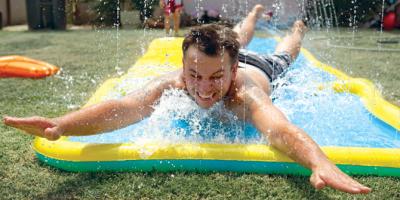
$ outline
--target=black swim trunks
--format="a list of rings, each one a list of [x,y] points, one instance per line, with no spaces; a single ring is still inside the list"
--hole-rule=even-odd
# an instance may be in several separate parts
[[[279,53],[275,53],[270,55],[260,55],[254,52],[249,51],[242,48],[239,52],[239,67],[242,68],[246,67],[248,65],[255,67],[263,71],[269,78],[271,82],[273,81],[283,73],[289,67],[292,62],[292,59],[290,55],[286,52]]]

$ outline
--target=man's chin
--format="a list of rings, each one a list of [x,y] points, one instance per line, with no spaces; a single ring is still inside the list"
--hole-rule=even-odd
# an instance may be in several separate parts
[[[196,102],[198,106],[204,109],[208,109],[212,107],[215,103],[214,101],[206,102],[202,102],[204,101],[197,100]]]

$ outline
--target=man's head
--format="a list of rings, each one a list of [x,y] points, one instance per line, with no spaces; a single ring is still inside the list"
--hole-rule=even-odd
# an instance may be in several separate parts
[[[204,108],[209,108],[227,94],[232,82],[236,76],[238,60],[238,54],[240,46],[239,42],[237,41],[238,35],[231,29],[227,27],[211,24],[213,25],[205,25],[191,29],[191,31],[186,36],[182,45],[183,55],[183,76],[188,92],[195,100],[198,105]]]

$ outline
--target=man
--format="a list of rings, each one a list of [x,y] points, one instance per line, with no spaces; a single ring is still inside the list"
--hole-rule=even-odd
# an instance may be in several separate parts
[[[179,32],[180,22],[180,13],[183,6],[182,0],[160,0],[159,4],[162,9],[164,9],[164,27],[167,35],[169,35],[170,31],[170,22],[171,18],[173,18],[174,24],[174,35],[177,36],[178,36]]]
[[[290,123],[281,111],[273,105],[269,97],[270,89],[270,82],[289,66],[290,62],[297,57],[306,28],[303,22],[297,21],[293,27],[292,32],[278,46],[275,53],[270,56],[261,56],[248,52],[240,53],[239,48],[247,45],[253,36],[255,23],[265,9],[260,5],[256,5],[242,23],[231,29],[215,25],[208,25],[192,29],[190,33],[185,37],[182,47],[184,55],[183,60],[183,69],[154,79],[144,87],[121,99],[108,101],[53,119],[41,117],[20,118],[4,117],[5,124],[18,128],[34,135],[52,140],[56,140],[61,136],[96,134],[120,128],[139,121],[151,114],[153,110],[153,104],[157,102],[165,89],[176,88],[184,90],[192,97],[199,106],[206,109],[221,101],[241,119],[251,122],[261,133],[266,135],[270,144],[304,166],[312,170],[310,181],[313,186],[318,189],[328,186],[348,193],[370,193],[370,188],[363,186],[339,170],[335,165],[330,162],[317,145],[304,131]],[[250,61],[246,63],[238,61]]]

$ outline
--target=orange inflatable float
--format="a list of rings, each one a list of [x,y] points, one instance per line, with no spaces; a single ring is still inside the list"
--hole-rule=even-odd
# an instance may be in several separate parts
[[[34,78],[43,78],[57,73],[59,69],[55,66],[44,62],[21,56],[4,56],[0,58],[0,77],[11,77]]]

